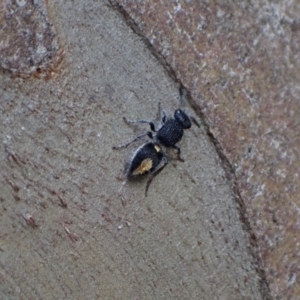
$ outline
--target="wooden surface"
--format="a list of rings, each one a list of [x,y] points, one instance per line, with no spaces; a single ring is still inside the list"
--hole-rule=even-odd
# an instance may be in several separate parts
[[[300,72],[300,25],[299,21],[300,1],[268,1],[262,0],[250,1],[154,1],[116,0],[114,1],[136,32],[149,41],[150,47],[173,72],[173,76],[181,81],[188,89],[192,96],[192,102],[197,111],[202,113],[204,121],[220,154],[224,166],[229,165],[234,174],[236,186],[241,199],[241,207],[252,234],[255,238],[261,267],[264,271],[271,291],[271,296],[275,299],[300,299],[300,237],[299,233],[300,183],[300,143],[299,136],[300,94],[299,90]]]
[[[259,270],[247,228],[241,220],[240,206],[228,180],[222,163],[204,127],[193,126],[185,135],[180,145],[186,162],[182,163],[174,159],[152,183],[148,197],[144,197],[145,181],[127,184],[121,189],[123,162],[134,148],[112,152],[112,147],[130,139],[147,128],[134,128],[125,125],[121,117],[155,119],[158,101],[171,114],[179,105],[178,86],[140,38],[126,23],[119,11],[108,2],[68,2],[50,3],[47,12],[58,36],[60,48],[56,55],[63,55],[62,63],[44,76],[18,77],[8,67],[0,73],[1,103],[0,141],[1,145],[0,178],[1,182],[0,255],[0,298],[8,299],[268,299],[268,290]],[[191,111],[201,121],[200,116]]]

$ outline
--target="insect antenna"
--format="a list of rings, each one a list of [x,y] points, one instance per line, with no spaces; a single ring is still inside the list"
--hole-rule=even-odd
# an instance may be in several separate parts
[[[190,93],[189,92],[186,88],[181,85],[179,90],[180,96],[180,107],[184,112],[186,107],[187,105],[187,99],[191,97]],[[197,119],[193,116],[189,115],[189,116],[191,120],[196,126],[200,128],[200,124]]]

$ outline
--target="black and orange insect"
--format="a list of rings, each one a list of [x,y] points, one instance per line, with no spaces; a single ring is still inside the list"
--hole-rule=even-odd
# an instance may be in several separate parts
[[[146,197],[150,185],[153,179],[165,168],[168,163],[168,158],[163,148],[173,148],[177,150],[178,160],[185,161],[181,156],[181,149],[177,144],[181,139],[184,133],[184,130],[191,128],[191,119],[199,126],[198,122],[193,118],[189,117],[182,109],[176,109],[173,117],[167,118],[166,112],[162,111],[159,103],[159,112],[161,116],[160,125],[157,129],[152,121],[143,120],[131,121],[124,117],[124,121],[131,124],[136,123],[146,123],[150,125],[150,131],[138,136],[129,142],[113,148],[114,150],[124,148],[144,137],[148,136],[151,140],[139,146],[128,161],[125,167],[125,174],[127,178],[132,179],[140,177],[150,173],[151,175],[148,180],[146,186],[145,195]],[[182,89],[180,90],[181,100],[183,94]]]

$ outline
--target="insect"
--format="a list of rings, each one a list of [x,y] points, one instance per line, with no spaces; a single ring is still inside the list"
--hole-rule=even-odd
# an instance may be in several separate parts
[[[173,117],[167,118],[166,112],[161,110],[160,102],[159,105],[159,114],[161,119],[158,127],[155,126],[154,122],[145,120],[131,121],[124,117],[124,121],[129,124],[140,123],[145,123],[150,125],[150,131],[138,136],[129,142],[119,146],[113,147],[114,150],[124,148],[148,135],[151,141],[146,142],[136,149],[131,158],[127,163],[125,167],[125,174],[128,179],[133,179],[138,178],[150,173],[151,174],[146,184],[145,195],[146,197],[150,185],[153,179],[165,168],[168,163],[168,158],[163,148],[174,148],[177,152],[177,156],[180,161],[185,161],[181,156],[181,149],[177,144],[181,139],[184,133],[184,130],[191,128],[191,119],[198,126],[200,125],[194,118],[189,116],[181,109],[176,109]],[[180,91],[181,101],[183,101],[183,91],[181,88]]]

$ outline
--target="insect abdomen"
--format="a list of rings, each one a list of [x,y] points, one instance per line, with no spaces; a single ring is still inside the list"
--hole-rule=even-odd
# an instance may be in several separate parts
[[[129,177],[135,177],[139,176],[144,175],[151,172],[158,166],[162,159],[163,155],[160,146],[151,142],[150,142],[143,145],[136,151],[130,164],[130,168],[126,175]]]

